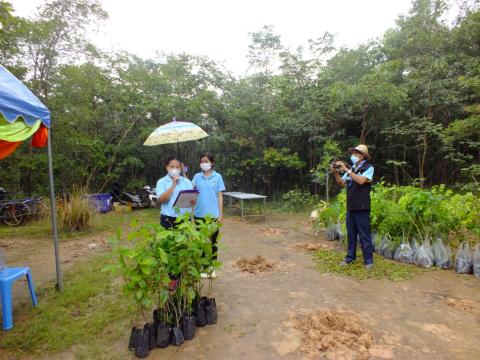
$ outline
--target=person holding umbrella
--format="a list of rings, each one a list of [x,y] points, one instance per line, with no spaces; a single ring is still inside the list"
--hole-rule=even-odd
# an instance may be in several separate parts
[[[370,156],[366,145],[360,144],[354,148],[350,148],[351,156],[352,168],[348,168],[345,163],[338,161],[334,162],[331,166],[337,184],[342,187],[346,186],[347,190],[347,210],[346,219],[348,242],[348,250],[345,258],[340,265],[345,266],[356,260],[357,236],[359,237],[366,270],[371,270],[373,263],[373,245],[370,230],[370,197],[371,187],[374,171],[373,165],[369,163]],[[344,175],[340,176],[341,171]]]
[[[199,190],[199,194],[195,208],[194,214],[197,221],[204,221],[206,216],[210,216],[220,223],[222,222],[223,214],[223,192],[226,190],[222,176],[214,170],[214,158],[212,154],[208,153],[205,153],[200,156],[200,167],[202,172],[196,173],[192,181],[194,187]],[[217,242],[219,231],[216,231],[211,237],[213,260],[216,260],[218,251]],[[211,271],[210,275],[211,279],[216,277],[215,271]],[[202,277],[206,278],[208,274],[202,274]]]
[[[179,215],[183,215],[189,208],[178,209],[173,206],[180,191],[185,190],[192,190],[193,188],[192,183],[185,177],[181,176],[181,163],[176,156],[170,156],[165,163],[167,175],[158,180],[156,187],[156,193],[160,203],[161,203],[160,220],[160,224],[167,229],[174,228],[177,226],[176,219]]]

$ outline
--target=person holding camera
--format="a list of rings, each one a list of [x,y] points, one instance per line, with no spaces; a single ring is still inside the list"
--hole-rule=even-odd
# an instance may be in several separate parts
[[[352,166],[350,169],[341,161],[336,161],[330,165],[337,184],[342,187],[346,186],[347,190],[347,207],[346,220],[348,243],[347,255],[340,265],[345,266],[356,260],[357,236],[360,241],[365,267],[369,271],[373,265],[373,246],[370,229],[370,197],[371,187],[374,171],[373,165],[369,163],[370,156],[366,145],[361,144],[354,148],[350,148]],[[345,173],[341,177],[340,173]]]

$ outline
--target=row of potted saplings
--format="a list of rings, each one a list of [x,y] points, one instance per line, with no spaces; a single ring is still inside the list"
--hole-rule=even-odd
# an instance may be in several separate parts
[[[133,300],[137,307],[137,321],[131,332],[128,347],[140,358],[148,357],[150,351],[156,347],[162,348],[172,345],[179,346],[186,340],[192,340],[195,336],[197,326],[217,323],[217,311],[215,298],[212,298],[212,280],[208,284],[208,297],[202,295],[201,273],[207,273],[220,266],[219,262],[213,259],[210,237],[220,226],[209,219],[195,223],[188,213],[178,218],[178,226],[173,229],[166,229],[157,224],[145,224],[138,226],[126,236],[130,243],[124,243],[121,234],[110,240],[114,248],[113,254],[118,257],[118,261],[106,267],[121,273],[124,280],[123,290]],[[144,322],[140,323],[140,317]]]
[[[186,341],[193,340],[196,333],[196,327],[202,327],[208,325],[216,324],[218,317],[215,298],[205,296],[201,297],[196,294],[194,301],[188,305],[188,301],[182,305],[178,302],[179,298],[175,296],[169,301],[153,311],[153,322],[149,322],[146,318],[143,327],[137,325],[132,328],[128,346],[129,350],[134,351],[136,357],[143,358],[148,357],[150,351],[157,347],[164,348],[170,345],[179,346]],[[181,279],[172,281],[171,289],[174,293],[178,290]]]
[[[372,239],[375,245],[375,251],[380,255],[387,259],[392,259],[400,262],[412,264],[427,268],[434,266],[443,269],[450,269],[454,267],[456,272],[462,274],[473,274],[480,279],[480,244],[477,244],[472,250],[466,241],[462,242],[456,253],[455,262],[452,261],[452,253],[449,245],[445,243],[440,236],[436,236],[433,243],[429,234],[423,236],[423,241],[420,245],[414,238],[410,241],[403,239],[400,244],[392,240],[391,236],[388,234],[378,236],[377,233],[372,233]],[[341,224],[335,224],[328,227],[326,231],[326,236],[328,240],[344,240],[345,235]]]

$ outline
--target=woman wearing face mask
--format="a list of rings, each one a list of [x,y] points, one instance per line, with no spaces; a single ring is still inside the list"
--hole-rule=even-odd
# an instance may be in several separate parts
[[[195,208],[195,218],[198,220],[202,220],[208,215],[212,217],[221,224],[223,216],[223,192],[225,191],[225,187],[222,176],[214,170],[214,158],[212,154],[205,153],[200,156],[200,167],[202,172],[195,174],[192,182],[195,188],[200,191]],[[215,261],[217,258],[217,238],[219,234],[217,230],[211,237],[213,257]],[[215,277],[215,273],[214,271],[210,273],[210,277]],[[202,273],[202,277],[206,277],[206,275]]]
[[[167,159],[166,166],[167,175],[157,181],[156,193],[161,205],[161,211],[160,222],[163,227],[169,229],[176,226],[175,222],[178,215],[182,215],[190,209],[179,209],[172,207],[180,191],[185,190],[192,190],[193,188],[192,183],[186,178],[180,175],[181,173],[181,162],[174,156],[172,156]]]

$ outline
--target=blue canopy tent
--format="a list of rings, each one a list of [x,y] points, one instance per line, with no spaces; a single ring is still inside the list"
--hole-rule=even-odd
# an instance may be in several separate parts
[[[46,106],[20,81],[4,67],[0,64],[0,160],[11,154],[21,142],[32,136],[32,145],[35,147],[42,147],[47,144],[49,184],[50,186],[51,210],[51,216],[55,256],[57,289],[63,290],[63,283],[60,265],[59,249],[58,244],[58,233],[56,219],[56,207],[53,180],[51,140],[51,125],[50,112]]]

